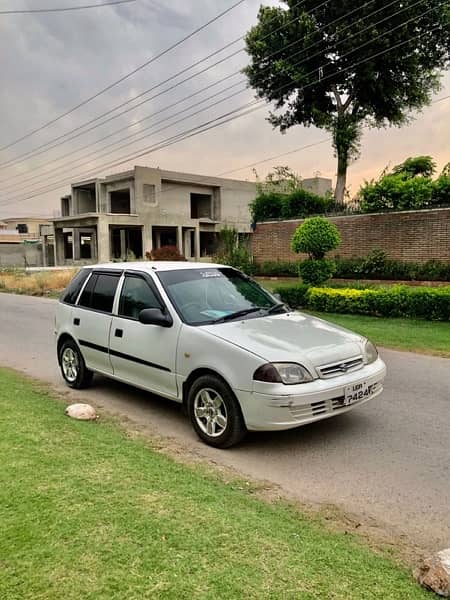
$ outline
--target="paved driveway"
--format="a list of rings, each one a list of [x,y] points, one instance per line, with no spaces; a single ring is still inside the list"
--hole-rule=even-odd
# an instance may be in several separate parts
[[[271,481],[303,501],[332,504],[359,516],[363,522],[377,522],[391,530],[394,535],[404,534],[416,540],[422,548],[430,549],[450,546],[450,360],[385,350],[381,353],[389,368],[385,393],[382,397],[346,415],[287,432],[251,434],[246,442],[239,447],[225,451],[208,448],[199,442],[176,404],[132,388],[98,377],[93,388],[83,392],[70,392],[76,398],[92,399],[110,412],[126,416],[134,422],[155,428],[160,434],[173,437],[199,454],[224,465],[231,466],[250,476]],[[58,372],[54,351],[53,328],[54,300],[0,294],[0,364],[16,368],[47,381],[66,391]]]

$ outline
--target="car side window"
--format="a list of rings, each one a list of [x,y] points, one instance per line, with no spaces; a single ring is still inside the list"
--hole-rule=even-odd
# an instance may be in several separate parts
[[[91,308],[102,312],[111,313],[113,307],[114,299],[120,276],[120,275],[101,273],[99,273],[92,293]]]
[[[137,319],[141,310],[148,308],[161,308],[161,304],[156,295],[148,283],[143,278],[134,276],[126,276],[122,289],[119,305],[119,315],[122,316]]]
[[[76,300],[81,289],[84,283],[88,277],[92,270],[89,269],[82,269],[76,274],[60,297],[60,301],[71,305],[75,304]]]
[[[91,303],[92,293],[98,276],[97,274],[93,274],[87,283],[81,295],[79,300],[78,305],[89,308],[91,307]]]

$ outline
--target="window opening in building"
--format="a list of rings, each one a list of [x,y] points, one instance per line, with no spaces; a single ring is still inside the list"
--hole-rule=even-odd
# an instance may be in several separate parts
[[[123,190],[110,191],[110,212],[118,214],[131,214],[131,206],[130,189],[123,189]]]
[[[212,218],[212,196],[209,194],[204,194],[190,193],[191,213],[191,218],[195,219],[204,218]]]

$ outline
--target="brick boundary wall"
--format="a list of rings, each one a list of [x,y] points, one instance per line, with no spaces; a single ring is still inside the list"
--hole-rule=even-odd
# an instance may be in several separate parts
[[[407,262],[423,262],[432,259],[450,262],[450,208],[425,210],[330,217],[330,221],[336,224],[342,236],[342,242],[335,254],[347,258],[366,255],[375,248],[385,251],[390,258]],[[291,237],[302,220],[259,222],[251,238],[251,248],[255,261],[259,263],[267,261],[296,261],[301,257],[290,250]]]

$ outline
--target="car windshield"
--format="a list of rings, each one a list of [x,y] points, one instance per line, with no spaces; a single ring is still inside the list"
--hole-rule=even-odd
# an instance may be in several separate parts
[[[168,295],[185,322],[192,325],[198,325],[222,322],[236,318],[247,318],[280,312],[284,312],[284,306],[256,283],[245,275],[234,269],[225,267],[221,268],[205,268],[157,272],[159,277]]]

